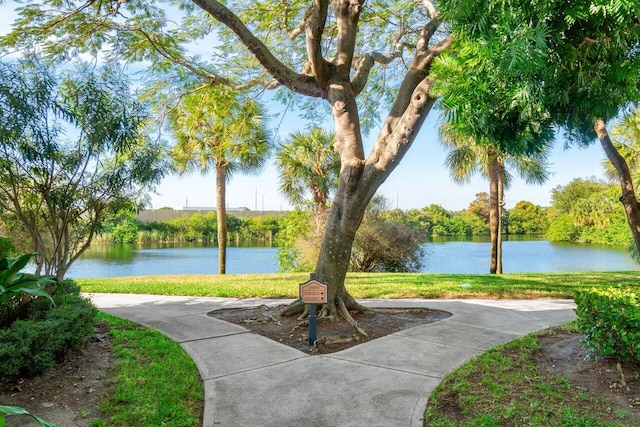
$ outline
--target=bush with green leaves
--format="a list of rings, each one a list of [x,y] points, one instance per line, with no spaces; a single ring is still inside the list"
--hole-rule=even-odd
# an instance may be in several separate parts
[[[580,332],[586,335],[585,341],[586,345],[598,354],[612,357],[620,361],[635,361],[640,362],[640,289],[622,288],[611,288],[604,290],[598,290],[594,288],[590,291],[585,291],[577,293],[574,299],[576,303],[577,324]]]
[[[32,274],[20,272],[29,262],[32,257],[37,254],[29,253],[16,258],[6,257],[0,259],[0,304],[6,303],[14,297],[25,293],[36,296],[43,296],[54,302],[48,292],[44,289],[46,285],[54,284],[55,280],[49,277],[38,277]]]
[[[17,319],[21,317],[28,307],[32,300],[38,297],[45,297],[49,306],[53,304],[53,300],[46,287],[56,284],[55,279],[48,277],[38,277],[32,274],[20,272],[35,254],[31,253],[16,258],[6,257],[0,258],[0,328],[10,324]]]
[[[66,282],[59,286],[53,297],[56,305],[52,306],[49,301],[38,299],[32,300],[29,305],[26,318],[17,320],[7,327],[0,329],[0,386],[19,375],[29,376],[41,373],[62,358],[66,351],[79,348],[93,332],[97,310],[93,307],[89,301],[79,296],[79,288],[70,282]]]
[[[0,257],[4,257],[9,256],[15,254],[16,250],[15,246],[14,245],[10,239],[0,236]]]

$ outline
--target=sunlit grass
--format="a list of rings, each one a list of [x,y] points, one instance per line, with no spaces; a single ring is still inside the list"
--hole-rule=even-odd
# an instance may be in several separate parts
[[[512,298],[516,299],[535,298],[572,298],[576,291],[614,286],[636,287],[640,289],[640,271],[621,272],[551,273],[491,275],[399,273],[351,273],[347,275],[346,286],[355,298]],[[310,278],[306,273],[290,274],[185,275],[140,276],[76,280],[83,292],[127,293],[141,294],[203,296],[249,298],[297,298],[299,290],[298,285]]]
[[[99,319],[107,323],[113,336],[112,347],[116,360],[114,370],[114,384],[108,391],[102,406],[105,420],[93,420],[93,426],[201,426],[204,401],[204,391],[196,365],[180,345],[154,329],[147,328],[105,313],[99,313]]]
[[[493,426],[504,425],[527,426],[621,426],[626,424],[612,419],[608,405],[603,401],[572,385],[566,378],[543,372],[538,367],[538,337],[542,334],[553,334],[557,331],[576,331],[572,323],[523,337],[505,345],[497,346],[471,360],[445,377],[443,382],[432,392],[425,411],[424,426]]]

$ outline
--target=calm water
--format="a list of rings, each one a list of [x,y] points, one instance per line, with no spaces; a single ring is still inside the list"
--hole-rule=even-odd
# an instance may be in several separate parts
[[[74,278],[108,277],[169,274],[216,274],[218,269],[217,247],[192,244],[177,247],[169,245],[151,247],[130,245],[94,245],[77,261],[73,264],[67,275]],[[589,245],[559,244],[529,239],[503,241],[503,269],[505,273],[532,272],[610,271],[634,270],[638,268],[623,248],[615,248]],[[471,240],[438,239],[425,244],[425,260],[423,272],[436,273],[460,273],[479,274],[488,273],[490,245],[484,237]],[[253,273],[272,273],[278,270],[277,249],[272,247],[228,247],[227,258],[227,274]]]

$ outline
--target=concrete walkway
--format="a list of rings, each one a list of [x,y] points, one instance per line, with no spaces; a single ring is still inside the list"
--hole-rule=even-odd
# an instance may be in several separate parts
[[[291,302],[287,300],[235,299],[112,294],[89,294],[98,309],[159,330],[181,344],[197,364],[205,387],[204,427],[225,426],[323,427],[364,426],[373,427],[422,426],[423,412],[429,395],[445,375],[472,357],[499,343],[504,343],[531,332],[575,319],[573,302],[568,300],[362,300],[363,304],[370,307],[425,307],[447,311],[454,314],[447,319],[402,331],[330,355],[309,355],[253,333],[245,328],[210,317],[206,314],[214,309],[251,306],[261,304],[274,305]]]

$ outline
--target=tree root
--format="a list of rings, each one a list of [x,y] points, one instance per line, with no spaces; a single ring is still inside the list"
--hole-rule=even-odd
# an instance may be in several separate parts
[[[338,321],[342,318],[348,322],[352,326],[362,335],[369,336],[364,329],[351,315],[350,311],[366,314],[370,310],[356,302],[354,298],[347,294],[346,301],[341,297],[336,297],[335,304],[324,304],[320,310],[318,317],[318,321]],[[282,312],[279,316],[287,317],[297,316],[297,321],[304,321],[309,315],[309,304],[302,304],[299,300],[295,300],[286,308]]]
[[[304,308],[302,314],[296,319],[299,321],[305,320],[305,318],[308,318],[309,314],[309,305],[305,303]]]
[[[351,315],[347,309],[345,304],[341,297],[337,298],[338,305],[338,309],[340,313],[349,323],[352,326],[360,333],[365,336],[368,336],[366,332],[362,327]]]
[[[325,346],[338,345],[354,341],[358,342],[359,340],[357,334],[353,334],[347,337],[333,336],[324,337],[320,338],[315,341],[313,347],[309,350],[312,352],[318,351],[320,347]]]
[[[294,300],[286,309],[284,309],[280,315],[284,317],[292,317],[292,316],[300,314],[308,310],[307,307],[298,300]]]

